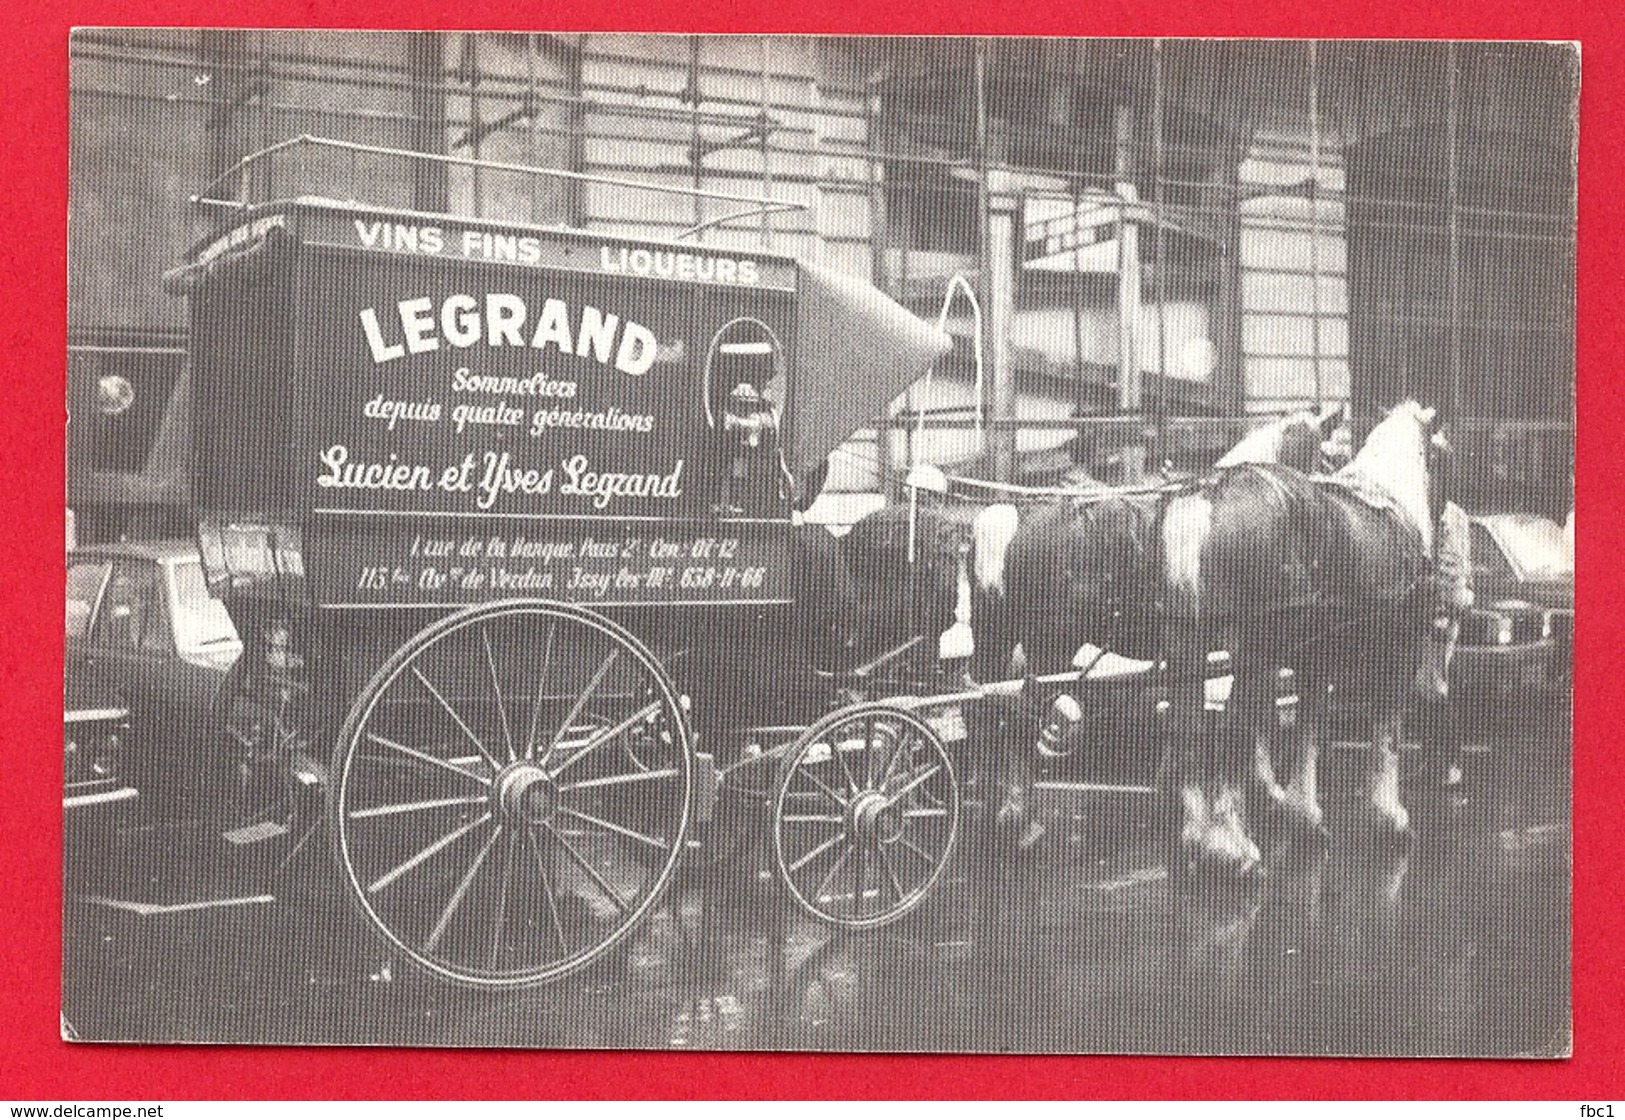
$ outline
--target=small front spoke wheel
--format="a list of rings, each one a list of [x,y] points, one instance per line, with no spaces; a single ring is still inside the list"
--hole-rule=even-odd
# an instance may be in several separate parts
[[[694,761],[687,721],[666,672],[644,645],[620,627],[589,611],[568,605],[516,602],[480,606],[451,616],[422,631],[392,656],[358,697],[340,736],[334,760],[333,822],[339,858],[349,890],[364,916],[387,943],[425,971],[454,982],[491,990],[543,984],[579,971],[605,955],[632,933],[661,898],[683,851],[693,802]]]
[[[934,731],[910,711],[878,702],[840,709],[808,729],[784,754],[772,808],[774,858],[779,877],[799,906],[828,924],[855,929],[877,928],[897,921],[924,901],[946,868],[957,837],[961,792],[952,760]]]

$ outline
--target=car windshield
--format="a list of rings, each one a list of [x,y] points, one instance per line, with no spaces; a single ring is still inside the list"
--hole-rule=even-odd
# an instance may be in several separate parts
[[[238,636],[228,613],[220,601],[210,596],[200,561],[181,561],[173,566],[175,596],[175,628],[179,645],[185,648],[221,647],[240,644]]]
[[[1523,578],[1533,580],[1556,580],[1573,577],[1573,563],[1564,541],[1561,526],[1543,516],[1497,518],[1496,534]]]

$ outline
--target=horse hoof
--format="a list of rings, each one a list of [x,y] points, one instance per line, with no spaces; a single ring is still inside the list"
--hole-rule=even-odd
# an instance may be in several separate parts
[[[1273,811],[1265,819],[1274,822],[1279,834],[1284,833],[1291,842],[1314,844],[1324,844],[1330,840],[1330,831],[1318,806],[1310,809],[1288,799],[1273,806]]]
[[[1019,834],[1031,818],[1024,807],[1018,807],[1006,802],[995,811],[993,822],[995,832],[1004,838]]]
[[[1261,856],[1246,852],[1217,851],[1206,847],[1186,852],[1184,863],[1188,879],[1214,883],[1247,883],[1262,878],[1263,864]]]
[[[1382,830],[1381,837],[1384,846],[1393,852],[1401,852],[1408,851],[1416,844],[1416,832],[1408,822],[1401,825],[1395,825],[1391,822],[1384,822],[1388,826]]]
[[[1258,818],[1290,812],[1290,804],[1288,796],[1283,788],[1277,785],[1266,785],[1256,782],[1249,785],[1246,792],[1247,806]]]
[[[1047,833],[1047,828],[1040,820],[1030,819],[1016,841],[1017,850],[1022,853],[1029,854]]]
[[[1261,857],[1248,856],[1232,864],[1229,871],[1229,881],[1237,886],[1249,887],[1262,881],[1265,875],[1265,865]]]
[[[1185,890],[1190,897],[1206,906],[1228,912],[1254,898],[1263,890],[1266,876],[1265,865],[1261,860],[1231,861],[1220,864],[1208,861],[1192,870]]]
[[[1295,814],[1292,819],[1295,833],[1294,837],[1295,841],[1306,848],[1315,849],[1324,848],[1331,843],[1331,832],[1324,820],[1318,817],[1311,818]]]
[[[1000,819],[992,834],[992,841],[1000,851],[1012,856],[1024,857],[1033,855],[1042,840],[1048,833],[1048,828],[1042,821],[1030,815],[1019,818]]]
[[[1416,840],[1416,834],[1407,816],[1404,820],[1396,820],[1391,816],[1379,813],[1369,820],[1364,831],[1369,844],[1380,851],[1397,853],[1407,851],[1413,846]]]

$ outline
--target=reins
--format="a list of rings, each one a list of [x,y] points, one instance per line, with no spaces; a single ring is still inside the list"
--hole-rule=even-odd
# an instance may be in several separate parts
[[[1195,475],[1164,480],[1157,483],[1131,486],[1063,487],[1039,487],[954,476],[949,477],[950,497],[968,504],[989,505],[998,504],[1002,496],[1012,498],[1042,499],[1046,498],[1069,499],[1079,504],[1102,503],[1116,498],[1163,495],[1175,496],[1199,489],[1216,475],[1210,472],[1205,475]],[[994,497],[977,497],[952,491],[955,486],[990,492]]]

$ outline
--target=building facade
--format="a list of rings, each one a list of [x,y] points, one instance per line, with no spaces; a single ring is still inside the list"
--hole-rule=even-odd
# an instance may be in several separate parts
[[[163,293],[162,277],[238,203],[304,194],[796,256],[866,278],[955,335],[955,352],[832,463],[832,492],[879,491],[908,460],[925,459],[1008,480],[1040,480],[1066,460],[1132,475],[1150,458],[1200,466],[1256,414],[1348,400],[1360,426],[1407,394],[1444,407],[1469,461],[1470,505],[1566,512],[1572,480],[1577,52],[1561,45],[841,38],[162,30],[77,32],[70,47],[69,500],[90,537],[183,524],[187,501],[184,301]],[[243,157],[304,134],[348,145],[298,149],[239,168]],[[775,197],[798,206],[774,213],[722,197]],[[616,179],[710,193],[627,191]],[[394,149],[447,158],[410,161]]]

